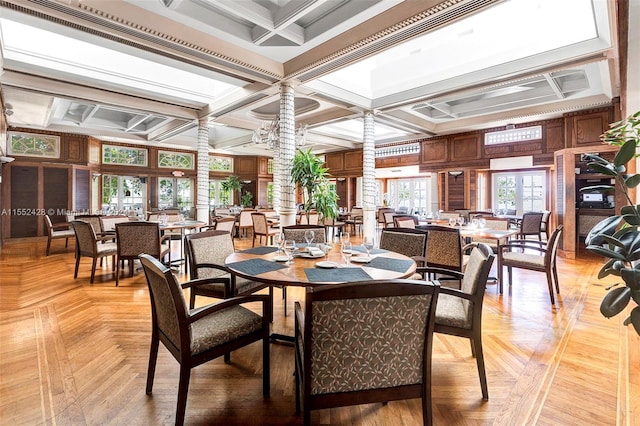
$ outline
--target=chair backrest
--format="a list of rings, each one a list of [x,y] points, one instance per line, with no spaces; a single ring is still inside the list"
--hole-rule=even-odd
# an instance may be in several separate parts
[[[235,218],[233,217],[224,217],[216,220],[215,225],[215,230],[219,230],[226,231],[230,233],[233,231],[235,224]]]
[[[460,214],[455,212],[439,212],[438,215],[440,219],[445,219],[456,218],[460,217]]]
[[[462,301],[466,315],[465,328],[470,328],[474,320],[473,316],[476,315],[478,320],[481,318],[482,306],[486,285],[495,256],[492,250],[488,245],[481,243],[476,243],[470,254],[465,270],[460,289],[463,292],[472,296],[470,300],[466,299],[462,299]]]
[[[127,257],[136,257],[143,253],[159,258],[161,253],[160,234],[160,229],[159,224],[155,222],[137,221],[128,221],[115,224],[116,234],[116,239],[118,256]]]
[[[76,235],[76,253],[81,255],[93,257],[97,251],[96,244],[96,234],[94,228],[89,222],[82,220],[75,220],[71,222]]]
[[[485,223],[486,228],[492,229],[495,230],[509,230],[510,224],[510,220],[505,218],[487,217],[485,217]]]
[[[202,232],[189,234],[185,236],[185,251],[190,269],[191,279],[206,278],[214,278],[226,276],[228,273],[225,269],[225,259],[234,252],[233,240],[230,233],[222,230],[212,230]],[[204,264],[211,264],[220,267],[221,269],[201,267]]]
[[[300,215],[299,225],[318,225],[319,221],[319,214],[317,213],[309,213],[308,218],[306,213],[302,212]]]
[[[523,236],[530,235],[536,235],[540,236],[541,230],[541,226],[543,214],[542,212],[528,212],[523,214],[522,220],[521,222],[519,235]]]
[[[363,212],[363,208],[359,207],[352,207],[350,214],[351,212],[350,219],[352,220],[354,220],[359,219],[357,220],[362,220]]]
[[[326,243],[326,231],[325,227],[318,225],[293,225],[289,226],[286,226],[281,229],[286,239],[293,240],[297,243],[306,243],[304,236],[306,230],[314,230],[314,238],[313,243]]]
[[[426,257],[428,266],[445,268],[460,272],[462,269],[462,245],[460,231],[458,228],[453,228],[444,226],[432,225],[428,225],[421,228],[427,231],[428,235],[428,239],[426,251]]]
[[[560,237],[563,230],[563,225],[559,225],[553,232],[550,236],[547,245],[547,251],[545,255],[545,264],[547,267],[554,266],[557,258],[557,252],[560,240]]]
[[[166,347],[179,361],[182,353],[188,353],[190,345],[190,335],[187,320],[187,308],[182,289],[176,280],[171,270],[154,258],[146,254],[142,254],[140,258],[148,284],[151,302],[153,328],[158,330]]]
[[[304,348],[304,378],[305,394],[310,395],[349,393],[357,392],[363,397],[369,392],[375,394],[375,390],[419,384],[422,389],[430,392],[430,372],[435,309],[440,287],[429,282],[402,280],[391,281],[369,281],[307,288],[305,305]],[[335,394],[333,400],[338,405],[345,405]],[[422,398],[430,402],[430,395]]]
[[[393,211],[384,212],[384,223],[385,227],[388,226],[394,226],[394,221],[393,217],[395,216],[395,211],[391,210]]]
[[[252,217],[251,214],[256,212],[252,210],[242,210],[239,215],[238,222],[238,226],[241,227],[252,227],[253,225]]]
[[[542,211],[543,215],[541,221],[541,230],[546,231],[549,229],[549,220],[551,212],[548,210],[544,210]]]
[[[469,211],[468,215],[470,219],[473,219],[475,217],[493,217],[494,215],[495,214],[491,211]]]
[[[128,216],[122,215],[112,215],[110,216],[102,216],[99,218],[100,220],[102,232],[115,232],[115,226],[117,223],[128,222],[129,220]]]
[[[400,228],[382,228],[379,246],[382,249],[388,250],[402,254],[409,257],[420,256],[425,258],[427,243],[428,233],[420,229]]]
[[[405,228],[415,228],[417,224],[417,221],[415,217],[410,215],[394,215],[393,217],[393,221],[394,227]]]
[[[384,207],[377,209],[377,222],[382,225],[384,225],[387,223],[391,223],[386,221],[385,213],[391,213],[393,214],[396,211],[392,208]]]
[[[45,214],[44,217],[45,224],[47,231],[48,234],[51,235],[53,231],[53,225],[51,219],[48,214]]]
[[[84,215],[76,215],[74,219],[77,220],[81,220],[90,224],[92,227],[95,234],[100,234],[103,232],[101,223],[100,219],[101,215],[91,215],[88,214]]]
[[[264,213],[252,212],[251,217],[253,228],[255,234],[266,235],[268,230],[268,222],[266,217]]]

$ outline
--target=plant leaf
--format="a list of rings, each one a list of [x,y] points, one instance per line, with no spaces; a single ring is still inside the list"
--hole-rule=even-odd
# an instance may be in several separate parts
[[[630,316],[624,321],[624,325],[629,326],[627,325],[632,324],[637,334],[640,335],[640,306],[636,306],[631,312]]]
[[[640,290],[640,270],[633,268],[625,268],[621,270],[621,276],[627,286],[631,290],[636,291]]]
[[[607,258],[618,259],[616,260],[626,261],[626,257],[620,253],[606,248],[602,246],[589,245],[587,248],[588,250]]]
[[[626,307],[631,299],[630,290],[628,287],[623,287],[619,288],[616,288],[608,292],[603,299],[601,303],[600,310],[601,314],[606,318],[610,318],[622,312]]]
[[[614,177],[618,176],[617,175],[617,173],[612,164],[603,165],[598,163],[593,162],[589,162],[591,163],[588,163],[588,167],[590,168],[597,173],[598,173]]]
[[[599,234],[613,235],[621,220],[621,216],[611,216],[601,221],[594,226],[588,234],[585,240],[587,245],[599,245],[603,243],[603,237]]]
[[[625,165],[634,157],[636,149],[636,141],[632,140],[629,140],[623,144],[619,149],[612,163],[617,167]]]
[[[633,188],[637,187],[640,183],[640,174],[633,174],[628,176],[625,180],[625,185],[629,188]]]

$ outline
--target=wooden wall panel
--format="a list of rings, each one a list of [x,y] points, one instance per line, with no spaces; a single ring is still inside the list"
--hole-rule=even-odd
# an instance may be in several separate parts
[[[246,176],[257,175],[258,168],[257,163],[257,157],[236,157],[234,164],[234,172],[242,177]]]
[[[15,238],[36,236],[38,231],[38,217],[36,213],[38,210],[39,168],[36,166],[18,166],[12,165],[10,169],[11,179],[10,197],[11,203],[10,207],[11,211],[10,220],[10,237]]]
[[[326,166],[329,170],[330,173],[336,172],[344,170],[344,152],[339,152],[335,153],[327,153],[325,156],[325,162]]]
[[[428,140],[423,142],[421,148],[422,157],[421,158],[421,163],[426,164],[438,163],[447,161],[447,145],[448,147],[447,139],[438,139],[436,140]]]
[[[454,137],[452,140],[452,154],[450,159],[451,161],[472,160],[480,158],[480,149],[481,139],[480,135],[473,134],[475,135],[466,135]]]
[[[91,172],[87,169],[76,169],[75,172],[73,197],[74,195],[73,209],[74,211],[83,210],[91,210]]]
[[[543,127],[544,136],[546,148],[545,151],[548,152],[553,152],[565,148],[564,144],[563,131],[563,122],[560,120],[555,121],[557,122],[550,123],[544,126]]]
[[[600,142],[600,135],[607,130],[609,122],[608,121],[608,113],[601,112],[582,117],[576,117],[575,122],[575,146],[593,145],[594,142]]]
[[[361,172],[363,167],[363,153],[361,149],[356,151],[352,151],[344,152],[344,170],[356,170]]]
[[[43,202],[42,207],[51,217],[53,223],[66,222],[66,216],[63,214],[57,214],[69,209],[70,188],[69,169],[65,167],[43,167]]]

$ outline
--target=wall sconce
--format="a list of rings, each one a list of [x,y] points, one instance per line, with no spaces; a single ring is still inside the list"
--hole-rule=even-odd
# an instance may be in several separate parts
[[[339,177],[335,179],[339,182],[343,182],[347,179],[343,177]]]
[[[92,179],[93,181],[97,181],[98,179],[101,175],[101,173],[97,172],[93,172],[92,175]]]
[[[251,182],[251,180],[243,180],[242,182],[245,184],[250,184]]]
[[[457,180],[457,178],[463,174],[463,171],[449,171],[448,174],[453,177],[456,182]]]

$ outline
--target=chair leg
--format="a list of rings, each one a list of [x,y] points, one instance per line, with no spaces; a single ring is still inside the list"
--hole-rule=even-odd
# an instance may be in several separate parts
[[[51,241],[52,240],[50,236],[47,241],[46,256],[48,256],[50,255],[50,251]]]
[[[190,292],[190,296],[189,307],[190,309],[194,309],[195,305],[196,295],[192,288],[188,291]]]
[[[80,260],[81,256],[80,257],[79,253],[76,253],[76,261],[74,275],[74,279],[76,279],[78,274]]]
[[[115,279],[116,283],[116,287],[120,286],[119,285],[119,280],[121,269],[121,263],[125,262],[123,261],[117,261],[116,264],[116,275]]]
[[[553,305],[555,305],[554,291],[553,286],[553,275],[551,271],[547,269],[546,274],[546,275],[548,287],[551,303]]]
[[[560,294],[559,283],[557,271],[557,267],[555,266],[553,266],[552,270],[555,281],[556,293],[559,294]]]
[[[472,339],[472,345],[475,349],[475,354],[477,365],[481,388],[483,400],[488,400],[488,389],[486,376],[486,372],[484,362],[482,345],[480,332],[474,334],[476,335]]]
[[[284,286],[282,287],[283,297],[284,315],[286,318],[287,314],[287,297],[286,286]]]
[[[152,337],[151,341],[148,367],[146,387],[146,394],[150,395],[152,392],[157,358],[159,345],[159,340],[157,332],[152,332]]]
[[[92,264],[91,274],[90,281],[91,284],[94,283],[94,279],[95,275],[97,258],[95,257],[93,257]],[[102,263],[102,259],[101,257],[101,261]]]
[[[180,379],[179,384],[177,405],[176,412],[176,418],[175,422],[176,426],[180,426],[184,424],[184,419],[186,411],[186,407],[188,390],[190,377],[190,368],[185,366],[181,363],[180,370]]]
[[[270,394],[270,339],[268,333],[263,339],[263,396],[268,397]]]
[[[65,238],[65,248],[68,248],[68,243],[69,239],[67,238]]]
[[[512,285],[512,278],[513,273],[512,268],[511,266],[508,266],[507,269],[509,277],[508,284],[509,282],[509,287],[513,286]]]

